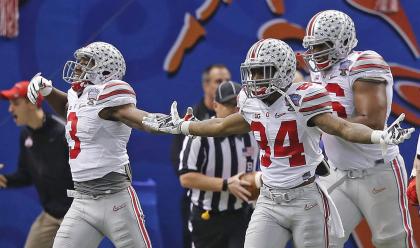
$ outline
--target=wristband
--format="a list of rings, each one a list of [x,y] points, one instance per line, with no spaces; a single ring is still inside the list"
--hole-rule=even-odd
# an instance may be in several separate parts
[[[228,187],[228,183],[227,179],[223,179],[222,190],[223,191],[227,191]]]
[[[45,87],[41,89],[39,90],[41,91],[39,91],[42,96],[48,96],[51,92],[53,88],[51,87]]]
[[[420,154],[417,154],[416,157],[419,161],[420,159]]]
[[[371,140],[372,144],[379,144],[381,143],[381,139],[383,132],[383,131],[378,130],[374,130],[373,132],[372,130],[371,136]]]
[[[190,135],[189,130],[189,126],[191,122],[192,121],[185,121],[181,123],[181,133],[185,135]]]

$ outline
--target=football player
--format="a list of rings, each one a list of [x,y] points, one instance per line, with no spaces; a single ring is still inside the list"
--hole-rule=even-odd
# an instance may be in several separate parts
[[[413,162],[413,166],[407,189],[407,195],[409,203],[415,206],[420,210],[420,205],[419,207],[420,191],[420,133],[419,135],[418,142],[415,157]]]
[[[364,216],[371,228],[373,244],[377,247],[413,247],[413,236],[408,209],[406,194],[407,177],[404,162],[397,145],[382,146],[378,144],[361,144],[351,143],[338,137],[327,133],[322,135],[326,154],[332,167],[330,176],[326,177],[325,184],[330,187],[331,196],[339,211],[345,231],[345,238],[342,242],[346,241],[353,230]],[[330,94],[334,115],[343,118],[352,123],[360,123],[375,129],[383,129],[386,125],[391,109],[393,90],[393,77],[389,66],[379,54],[374,51],[354,51],[357,41],[354,23],[350,17],[344,13],[334,10],[327,10],[319,13],[312,17],[307,26],[303,46],[308,49],[303,56],[311,71],[311,81],[322,85]]]
[[[116,247],[152,247],[144,223],[144,216],[135,191],[131,184],[130,164],[126,148],[132,128],[148,131],[142,124],[142,119],[148,113],[136,108],[136,94],[130,85],[122,80],[126,70],[125,60],[119,50],[110,44],[102,42],[95,42],[77,50],[74,54],[75,61],[68,61],[65,65],[63,71],[63,79],[71,84],[71,88],[65,93],[52,86],[52,82],[37,74],[30,82],[28,96],[33,103],[37,100],[38,92],[42,94],[55,111],[67,118],[66,135],[69,146],[69,162],[76,191],[68,191],[69,197],[74,197],[74,201],[66,215],[57,233],[53,247],[66,248],[97,247],[104,235],[110,239]]]
[[[409,137],[412,130],[399,129],[395,123],[385,131],[373,130],[363,125],[348,122],[332,114],[331,98],[323,86],[306,82],[292,83],[296,68],[296,60],[293,50],[283,41],[274,39],[266,39],[257,41],[249,50],[245,60],[240,69],[243,89],[239,95],[238,104],[240,112],[224,117],[198,122],[181,120],[173,103],[171,110],[171,121],[161,120],[152,114],[144,119],[143,123],[154,130],[168,133],[204,136],[225,136],[253,131],[260,148],[260,160],[263,184],[246,235],[245,247],[284,247],[291,237],[295,247],[329,247],[331,238],[344,235],[337,211],[325,190],[316,183],[315,169],[322,162],[323,157],[319,144],[321,130],[353,142],[370,143],[398,143]]]

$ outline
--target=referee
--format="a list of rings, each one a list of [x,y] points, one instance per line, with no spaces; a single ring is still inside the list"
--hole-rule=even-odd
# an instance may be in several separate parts
[[[251,213],[251,209],[246,201],[251,194],[241,185],[247,184],[239,179],[240,174],[256,170],[258,158],[258,146],[252,134],[248,133],[244,135],[224,137],[205,137],[185,138],[180,156],[180,164],[179,168],[180,180],[182,186],[189,189],[188,193],[191,203],[191,210],[189,227],[194,247],[198,248],[223,247],[235,248],[243,247],[245,235]],[[214,106],[216,117],[223,118],[237,111],[236,99],[241,89],[241,85],[226,80],[217,88]]]

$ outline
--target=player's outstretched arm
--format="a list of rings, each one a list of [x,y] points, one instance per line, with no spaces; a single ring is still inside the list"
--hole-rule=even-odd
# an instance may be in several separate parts
[[[352,123],[341,118],[335,116],[330,113],[323,113],[315,116],[311,119],[312,123],[319,127],[323,131],[329,134],[333,135],[338,136],[348,141],[357,143],[372,144],[370,143],[379,144],[397,144],[401,143],[406,139],[410,138],[411,134],[414,130],[413,128],[406,129],[400,128],[399,123],[404,119],[404,115],[402,115],[388,128],[384,130],[374,130],[364,125],[356,123]]]
[[[197,122],[188,122],[188,134],[196,136],[217,137],[224,137],[237,134],[243,134],[251,131],[249,124],[245,120],[242,115],[238,113],[234,113],[224,118],[215,118]]]
[[[236,113],[223,118],[215,118],[203,121],[195,121],[191,113],[187,112],[184,118],[180,118],[178,114],[176,101],[174,101],[171,107],[171,115],[167,118],[157,118],[155,114],[150,114],[143,119],[143,124],[151,129],[161,133],[178,134],[211,137],[222,137],[237,134],[243,134],[250,131],[250,126],[240,114]]]
[[[130,127],[141,130],[149,132],[155,131],[142,124],[143,118],[149,114],[148,112],[139,109],[133,104],[125,104],[125,105],[103,108],[99,113],[99,115],[102,119],[114,121],[120,121]]]
[[[27,94],[28,98],[33,104],[37,103],[39,95],[44,96],[47,101],[57,114],[66,119],[67,104],[68,100],[67,99],[67,94],[53,87],[52,81],[45,78],[41,76],[41,73],[37,73],[31,80],[29,86],[28,84],[28,89]]]

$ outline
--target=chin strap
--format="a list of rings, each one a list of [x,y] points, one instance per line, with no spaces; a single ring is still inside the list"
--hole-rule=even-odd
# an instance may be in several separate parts
[[[89,82],[74,82],[71,87],[75,92],[79,93],[83,92],[83,91],[86,87],[86,86],[90,84]]]
[[[285,98],[289,103],[294,110],[295,112],[299,114],[299,111],[296,105],[294,105],[293,101],[290,99],[289,94],[288,96],[285,92],[290,88],[291,84],[290,84],[283,89],[277,88],[276,86],[275,90],[284,97],[285,97]]]

